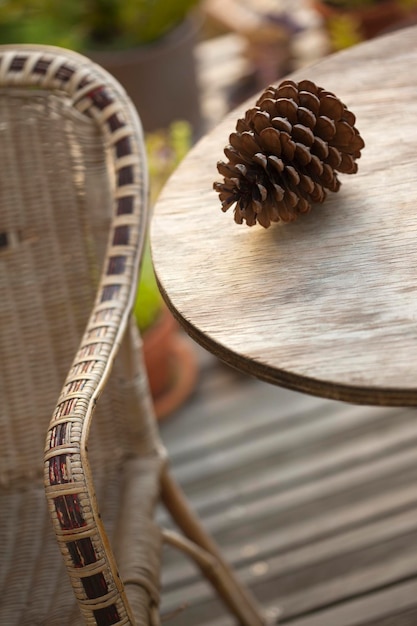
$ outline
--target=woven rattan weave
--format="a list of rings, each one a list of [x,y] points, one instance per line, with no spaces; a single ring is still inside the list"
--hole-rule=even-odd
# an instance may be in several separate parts
[[[262,624],[256,607],[220,557],[167,471],[166,455],[158,437],[140,351],[140,339],[129,317],[147,223],[147,177],[141,126],[134,109],[118,83],[101,68],[79,55],[56,48],[33,46],[1,46],[0,51],[0,433],[2,452],[0,459],[0,621],[1,625],[159,624],[159,567],[162,536],[181,545],[182,539],[160,531],[153,520],[154,509],[160,494],[182,530],[199,546],[183,541],[183,547],[197,558],[197,562],[243,624]]]

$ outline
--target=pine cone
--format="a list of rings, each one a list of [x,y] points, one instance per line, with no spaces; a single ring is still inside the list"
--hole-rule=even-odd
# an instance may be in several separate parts
[[[247,111],[244,118],[238,120],[235,131],[229,137],[230,144],[223,150],[229,162],[218,161],[217,169],[224,178],[224,183],[215,182],[213,186],[218,193],[224,212],[235,204],[234,217],[236,223],[252,226],[258,222],[266,228],[273,222],[287,222],[295,220],[299,214],[308,212],[313,202],[323,202],[326,196],[326,190],[337,192],[341,184],[337,177],[337,172],[352,174],[357,172],[356,161],[364,144],[355,125],[355,117],[335,95],[307,80],[297,83],[287,79],[277,87],[269,86],[259,98],[255,106]]]

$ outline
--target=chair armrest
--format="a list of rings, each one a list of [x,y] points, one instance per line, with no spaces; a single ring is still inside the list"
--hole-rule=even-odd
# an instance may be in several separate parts
[[[53,47],[29,46],[0,46],[0,86],[36,87],[63,93],[81,114],[94,118],[105,137],[115,175],[112,221],[104,264],[95,302],[77,353],[71,367],[52,417],[47,436],[45,456],[45,488],[54,528],[83,616],[87,623],[128,624],[135,622],[99,515],[87,454],[87,443],[94,407],[108,377],[117,351],[124,335],[135,294],[137,273],[147,226],[147,172],[141,126],[135,111],[120,85],[105,71],[81,55]],[[117,175],[122,167],[127,175],[123,177]]]

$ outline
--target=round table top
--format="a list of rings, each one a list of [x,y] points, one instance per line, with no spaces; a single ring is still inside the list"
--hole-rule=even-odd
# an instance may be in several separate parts
[[[261,379],[296,390],[352,402],[387,405],[417,405],[417,78],[417,28],[408,29],[351,48],[292,75],[296,80],[309,79],[337,95],[357,117],[356,125],[366,143],[356,176],[341,175],[341,190],[291,224],[274,224],[268,229],[234,224],[232,209],[223,214],[212,182],[222,179],[215,168],[237,120],[256,101],[256,97],[230,114],[192,149],[165,187],[155,208],[151,231],[154,264],[161,289],[172,311],[193,338],[226,362]]]

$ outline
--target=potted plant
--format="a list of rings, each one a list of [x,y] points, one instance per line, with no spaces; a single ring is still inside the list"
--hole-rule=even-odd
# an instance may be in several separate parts
[[[202,131],[202,120],[198,94],[194,50],[197,37],[196,22],[190,17],[199,0],[64,0],[57,2],[50,0],[4,0],[0,5],[0,43],[41,43],[62,46],[86,54],[113,74],[126,89],[138,109],[145,131],[152,131],[167,126],[176,119],[185,119],[192,125],[196,138]]]
[[[143,352],[156,414],[159,420],[169,414],[181,404],[190,394],[195,385],[197,374],[197,366],[195,354],[189,340],[179,333],[179,327],[162,300],[153,269],[149,242],[147,242],[143,261],[134,310],[135,317],[143,339]],[[187,122],[179,121],[174,123],[167,129],[148,134],[146,140],[150,179],[150,203],[154,202],[167,179],[191,146],[191,128]]]
[[[315,0],[313,4],[316,10],[322,17],[329,36],[329,40],[333,51],[348,47],[363,40],[372,38],[384,31],[391,28],[405,19],[417,15],[417,0]]]

